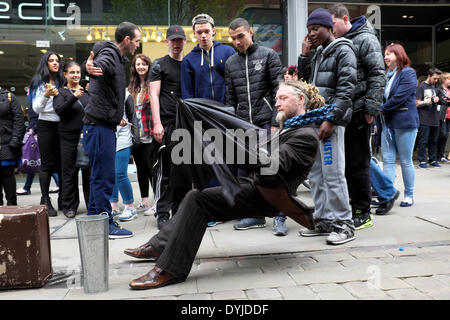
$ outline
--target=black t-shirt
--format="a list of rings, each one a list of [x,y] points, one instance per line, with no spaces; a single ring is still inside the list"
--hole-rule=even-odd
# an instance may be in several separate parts
[[[181,65],[181,61],[174,60],[168,55],[165,56],[154,61],[151,68],[150,81],[161,81],[160,98],[159,97],[160,107],[160,116],[163,126],[174,123],[176,118],[176,109],[178,102],[178,98],[181,98],[181,83],[180,79]]]
[[[420,121],[420,125],[431,126],[439,126],[439,117],[440,113],[438,111],[436,103],[432,103],[418,108],[417,107]],[[424,82],[417,87],[416,93],[416,99],[423,101],[423,100],[437,96],[437,91],[435,87]]]

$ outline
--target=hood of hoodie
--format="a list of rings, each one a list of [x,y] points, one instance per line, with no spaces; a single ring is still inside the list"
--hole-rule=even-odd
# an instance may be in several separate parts
[[[368,32],[373,34],[376,35],[375,31],[372,25],[367,19],[365,16],[361,16],[351,20],[352,28],[344,35],[345,37],[350,39],[362,33]]]
[[[104,41],[106,42],[99,42],[95,43],[92,50],[94,54],[94,60],[98,53],[104,49],[112,50],[116,52],[120,58],[124,63],[128,61],[128,59],[122,55],[119,49],[113,42],[109,41]]]
[[[322,59],[332,52],[338,47],[343,45],[347,45],[351,47],[354,52],[355,50],[355,49],[352,41],[343,37],[336,39],[326,47],[324,48],[320,45],[317,49],[317,55],[321,53],[322,57]]]

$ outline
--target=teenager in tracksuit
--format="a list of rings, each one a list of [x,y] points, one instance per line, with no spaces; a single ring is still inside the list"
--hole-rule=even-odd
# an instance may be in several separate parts
[[[335,104],[335,121],[324,121],[317,129],[320,141],[319,154],[308,177],[310,184],[315,207],[314,218],[316,222],[315,230],[300,231],[302,236],[328,236],[327,243],[336,245],[345,243],[355,239],[354,232],[355,227],[352,218],[352,213],[349,203],[349,197],[345,175],[345,162],[344,139],[345,127],[351,119],[352,113],[352,101],[354,94],[357,76],[357,63],[352,42],[343,38],[335,39],[332,32],[333,24],[332,17],[327,10],[320,8],[312,12],[308,18],[307,23],[308,33],[302,44],[302,53],[298,59],[299,73],[299,78],[308,79],[311,83],[319,88],[319,92],[325,99],[327,104]],[[311,47],[317,48],[314,57],[309,57]]]

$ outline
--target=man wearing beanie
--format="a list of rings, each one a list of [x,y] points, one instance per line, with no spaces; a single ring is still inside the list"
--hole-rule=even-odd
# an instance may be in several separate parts
[[[319,92],[325,99],[327,104],[335,104],[333,112],[334,120],[323,122],[320,127],[316,127],[320,141],[319,153],[308,177],[310,183],[315,209],[314,215],[315,223],[315,230],[303,230],[299,233],[304,237],[319,236],[327,236],[327,243],[334,245],[342,244],[355,239],[354,232],[355,228],[349,203],[349,197],[345,175],[345,159],[344,142],[345,126],[350,122],[352,115],[352,100],[354,96],[357,74],[357,63],[352,42],[344,38],[335,39],[333,32],[333,23],[331,15],[327,10],[320,8],[313,11],[308,18],[307,23],[308,33],[302,44],[302,52],[298,60],[299,78],[303,78],[319,88]],[[312,47],[316,49],[315,54],[311,54]]]

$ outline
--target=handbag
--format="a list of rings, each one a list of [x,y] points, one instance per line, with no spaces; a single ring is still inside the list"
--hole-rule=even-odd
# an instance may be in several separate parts
[[[83,145],[83,140],[82,142],[83,135],[81,134],[77,149],[77,156],[75,164],[75,167],[84,169],[85,168],[89,168],[90,166],[90,162],[86,152]]]
[[[25,173],[39,173],[41,166],[41,158],[37,140],[34,134],[30,134],[24,145],[22,147],[22,154],[21,163],[18,167],[18,171]]]

